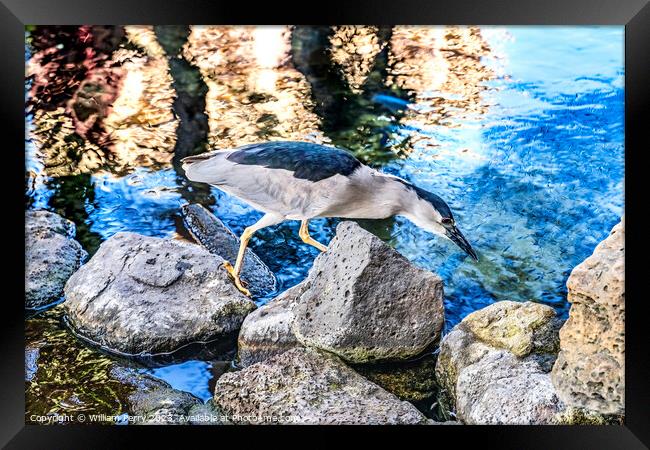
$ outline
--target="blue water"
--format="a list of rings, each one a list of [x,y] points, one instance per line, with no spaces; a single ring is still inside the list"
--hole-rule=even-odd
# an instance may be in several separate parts
[[[208,400],[212,397],[212,393],[208,388],[208,383],[212,377],[210,370],[212,366],[208,362],[192,360],[181,363],[158,368],[142,370],[144,372],[167,381],[174,389],[190,392],[204,401]]]
[[[568,312],[565,283],[572,268],[586,258],[622,217],[624,202],[624,76],[623,27],[483,27],[480,32],[492,51],[476,60],[480,71],[492,71],[490,78],[479,82],[481,93],[458,107],[454,103],[463,93],[433,89],[414,92],[405,99],[387,88],[369,94],[370,101],[387,105],[381,113],[383,147],[389,148],[407,143],[409,152],[380,165],[381,170],[401,176],[444,198],[453,210],[460,228],[480,255],[478,264],[465,256],[455,245],[429,234],[403,219],[360,222],[419,266],[437,272],[444,279],[446,328],[451,328],[467,314],[499,300],[534,301],[552,305],[563,318]],[[75,201],[75,210],[80,210],[85,233],[100,241],[119,231],[132,231],[152,236],[173,237],[184,235],[178,208],[192,196],[192,189],[170,166],[159,170],[135,166],[129,175],[93,174]],[[298,223],[289,222],[258,231],[250,246],[278,276],[281,291],[302,281],[318,252],[298,239]],[[257,220],[262,213],[212,187],[205,205],[237,234]],[[151,373],[204,399],[208,398],[209,362],[192,362],[156,369]],[[33,207],[53,208],[53,180],[46,177],[29,194]],[[323,243],[332,239],[338,219],[320,219],[311,222],[312,235]],[[445,101],[448,113],[440,120],[430,121],[427,114],[436,108],[431,98]],[[27,165],[38,172],[38,159],[31,155]],[[82,194],[92,187],[92,196]],[[64,182],[78,183],[76,178]]]

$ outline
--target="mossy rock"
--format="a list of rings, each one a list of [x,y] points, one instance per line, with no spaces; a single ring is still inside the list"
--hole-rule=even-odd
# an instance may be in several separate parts
[[[523,303],[510,301],[501,301],[468,315],[462,322],[463,326],[484,343],[493,347],[506,349],[518,357],[524,357],[532,353],[557,353],[559,349],[559,338],[558,334],[559,326],[554,309],[546,305],[530,302]]]
[[[587,409],[575,407],[569,407],[555,416],[555,423],[559,425],[624,425],[624,416],[616,415],[604,415]]]
[[[437,391],[437,387],[435,379],[435,374],[436,356],[430,353],[411,361],[395,363],[353,365],[354,369],[368,379],[394,394],[401,399],[415,402],[424,400],[433,397]]]

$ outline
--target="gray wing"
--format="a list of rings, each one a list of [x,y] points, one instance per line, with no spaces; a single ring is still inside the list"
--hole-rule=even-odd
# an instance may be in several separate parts
[[[291,170],[279,168],[273,168],[252,164],[241,164],[232,160],[228,157],[239,150],[213,151],[209,156],[201,158],[192,157],[183,160],[183,167],[188,178],[193,181],[208,183],[248,203],[260,211],[271,213],[278,213],[290,219],[303,219],[317,216],[341,196],[337,194],[348,184],[347,178],[338,173],[320,181],[313,181],[303,178],[296,178]]]

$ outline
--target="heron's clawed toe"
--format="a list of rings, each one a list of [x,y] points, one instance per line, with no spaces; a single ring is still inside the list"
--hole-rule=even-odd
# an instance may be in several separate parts
[[[234,279],[235,285],[240,292],[249,297],[251,297],[252,296],[249,290],[245,287],[244,288],[244,283],[241,281],[239,277],[235,277]]]
[[[227,261],[222,262],[222,266],[228,273],[233,280],[234,283],[238,290],[248,297],[252,297],[250,292],[245,286],[247,285],[240,278],[236,273],[234,267]]]
[[[225,260],[224,260],[221,265],[233,278],[235,275],[234,266],[233,268],[232,264]]]

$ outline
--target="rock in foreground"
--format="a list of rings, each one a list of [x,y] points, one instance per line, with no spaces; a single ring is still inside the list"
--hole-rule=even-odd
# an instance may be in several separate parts
[[[219,411],[210,411],[210,404],[204,404],[193,395],[173,388],[165,381],[143,372],[141,366],[134,366],[124,359],[117,360],[105,354],[90,349],[72,335],[61,323],[63,303],[42,313],[27,319],[25,325],[26,372],[25,377],[25,407],[30,413],[27,417],[30,423],[41,423],[39,417],[71,415],[73,423],[80,423],[77,414],[85,413],[86,424],[188,423],[185,419],[189,414],[190,422],[214,423],[220,419]]]
[[[87,253],[75,239],[75,227],[74,223],[54,213],[43,210],[28,210],[25,215],[25,307],[31,309],[40,308],[56,301],[62,296],[65,283],[68,279],[79,267],[87,257]]]
[[[225,270],[221,266],[223,259],[196,245],[174,240],[149,237],[131,233],[118,233],[103,243],[91,260],[77,271],[66,284],[64,308],[70,325],[80,335],[111,350],[129,354],[153,354],[170,352],[192,342],[205,342],[232,337],[238,330],[245,316],[255,308],[255,304],[236,289]]]
[[[436,369],[437,379],[451,408],[456,410],[457,418],[467,424],[555,424],[556,416],[565,407],[557,396],[548,374],[557,348],[557,332],[558,326],[553,309],[541,304],[504,301],[496,303],[469,315],[443,339]]]
[[[226,373],[216,382],[214,402],[234,423],[329,424],[417,424],[426,422],[426,418],[412,405],[399,399],[363,377],[348,367],[338,357],[313,349],[295,348],[260,363],[254,364],[240,371]]]
[[[378,238],[352,222],[343,222],[337,226],[337,233],[330,243],[328,250],[317,257],[305,283],[305,290],[301,295],[294,312],[293,330],[299,342],[305,345],[329,351],[350,362],[359,363],[390,360],[403,360],[418,354],[439,338],[444,319],[442,280],[437,275],[416,267],[405,258]]]
[[[234,265],[236,260],[240,244],[239,239],[222,222],[203,206],[199,204],[188,204],[181,207],[185,225],[195,239],[210,252],[225,259]],[[247,247],[241,274],[241,279],[245,282],[253,296],[260,296],[268,294],[276,290],[276,279],[273,273],[250,248]]]
[[[552,372],[552,378],[560,396],[567,404],[606,414],[624,414],[625,368],[625,294],[624,271],[624,226],[620,223],[613,228],[609,237],[599,244],[591,256],[573,270],[567,282],[569,300],[572,304],[568,319],[560,332],[560,352]]]
[[[289,289],[273,300],[257,309],[247,316],[242,325],[238,339],[238,352],[239,364],[244,367],[256,363],[300,345],[294,335],[291,329],[294,318],[293,310],[297,304],[304,289],[305,285],[302,283]]]

